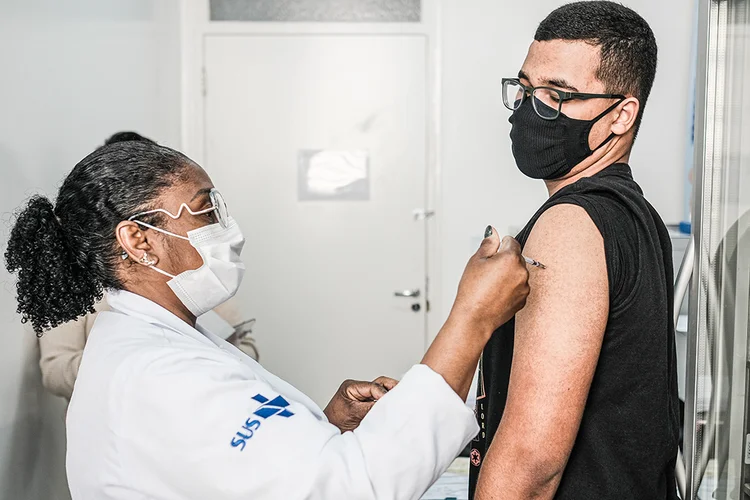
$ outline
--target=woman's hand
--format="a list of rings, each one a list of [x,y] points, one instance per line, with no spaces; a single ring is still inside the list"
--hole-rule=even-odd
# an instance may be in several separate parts
[[[466,399],[481,352],[495,330],[507,321],[524,306],[529,292],[528,278],[529,274],[522,256],[520,246],[513,238],[507,237],[501,242],[494,228],[487,228],[487,235],[476,254],[469,261],[460,282],[457,297],[450,315],[421,362],[441,375],[462,399]]]
[[[356,429],[374,404],[398,383],[396,380],[386,377],[380,377],[372,382],[347,380],[342,384],[327,406],[324,412],[330,423],[339,428],[342,433]]]
[[[456,299],[451,314],[451,318],[466,325],[472,325],[479,331],[491,334],[497,328],[509,320],[524,306],[530,290],[528,284],[529,272],[522,256],[519,242],[507,235],[501,243],[494,228],[488,228],[487,232],[493,231],[484,239],[479,249],[469,261],[460,282]]]

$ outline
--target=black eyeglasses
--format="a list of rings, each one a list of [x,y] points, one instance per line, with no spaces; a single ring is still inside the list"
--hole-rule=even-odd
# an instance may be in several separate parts
[[[548,87],[534,87],[523,85],[518,78],[503,78],[502,83],[502,92],[504,105],[511,111],[516,111],[527,97],[531,95],[533,107],[538,116],[546,120],[556,120],[561,113],[562,104],[567,101],[574,100],[584,100],[597,98],[626,99],[623,94],[598,94],[574,92],[567,92]]]

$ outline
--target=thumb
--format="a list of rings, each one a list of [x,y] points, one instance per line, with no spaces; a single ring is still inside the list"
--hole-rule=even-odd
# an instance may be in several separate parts
[[[505,252],[517,254],[521,255],[521,247],[518,241],[513,238],[514,237],[509,236],[505,236],[502,241],[498,252]]]
[[[378,383],[366,382],[357,382],[348,387],[348,392],[353,400],[363,402],[376,401],[383,397],[388,391],[384,386]]]
[[[481,244],[479,249],[475,255],[481,258],[488,258],[497,253],[500,246],[500,239],[497,230],[492,226],[487,226],[485,233],[485,237]]]
[[[381,376],[374,380],[373,383],[381,385],[388,391],[392,390],[398,383],[398,381],[389,377]]]

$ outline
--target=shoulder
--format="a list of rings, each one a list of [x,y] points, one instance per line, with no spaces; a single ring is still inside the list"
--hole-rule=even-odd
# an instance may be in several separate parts
[[[119,348],[125,345],[132,346],[146,342],[157,345],[163,343],[164,335],[162,327],[139,318],[108,309],[96,313],[96,320],[92,327],[88,345],[104,348]]]
[[[524,251],[537,253],[529,256],[546,264],[565,263],[573,260],[577,261],[591,251],[599,249],[603,250],[603,239],[600,231],[587,210],[576,204],[565,203],[552,206],[543,213],[531,230]],[[546,258],[547,262],[543,261],[542,257]]]
[[[100,312],[87,344],[87,358],[98,373],[110,373],[114,390],[129,392],[136,386],[140,389],[152,383],[168,379],[170,384],[188,386],[209,376],[222,379],[234,377],[237,370],[248,376],[250,369],[243,370],[244,364],[212,345],[173,331],[161,325],[151,323],[142,319],[111,311]]]
[[[572,189],[561,198],[584,208],[605,237],[616,237],[630,230],[636,226],[636,220],[645,216],[649,213],[649,205],[640,188],[630,175],[607,175],[583,178],[570,187]],[[618,172],[617,167],[622,167],[620,164],[607,168]]]
[[[262,384],[255,374],[240,363],[222,355],[221,351],[200,344],[174,343],[159,343],[127,350],[112,376],[110,388],[111,407],[119,407],[118,428],[125,434],[136,434],[158,422],[162,425],[172,421],[172,430],[162,429],[162,432],[184,431],[185,427],[173,425],[176,420],[189,415],[194,423],[201,421],[208,426],[217,418],[224,421],[216,414],[247,400],[256,393],[248,394],[253,388]]]
[[[532,230],[524,248],[524,254],[544,264],[546,269],[531,269],[530,278],[531,293],[525,309],[519,313],[519,320],[532,322],[544,321],[542,317],[549,317],[550,322],[556,322],[567,316],[581,316],[587,311],[596,317],[606,316],[608,301],[608,277],[603,238],[599,230],[586,210],[579,206],[570,204],[561,204],[552,207],[542,214]]]
[[[130,362],[135,372],[129,380],[133,383],[147,385],[157,382],[167,382],[171,385],[184,387],[188,389],[200,383],[212,384],[234,379],[250,380],[256,378],[254,373],[240,362],[217,349],[199,344],[175,343],[165,343],[150,349]]]

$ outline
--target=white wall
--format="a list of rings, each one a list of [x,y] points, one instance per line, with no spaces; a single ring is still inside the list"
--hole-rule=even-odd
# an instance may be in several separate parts
[[[474,250],[487,224],[494,224],[500,232],[507,233],[522,227],[547,197],[543,182],[528,179],[517,170],[510,149],[508,114],[502,103],[500,93],[501,78],[517,75],[538,24],[550,11],[566,2],[559,0],[539,0],[531,2],[515,2],[491,0],[444,0],[442,31],[443,77],[442,120],[442,202],[439,208],[442,273],[442,316],[449,312],[465,261]],[[659,44],[659,65],[655,84],[646,109],[642,129],[631,160],[635,176],[648,198],[668,224],[682,220],[683,207],[690,48],[693,11],[683,0],[624,0],[625,5],[635,9],[650,23]]]
[[[167,145],[179,146],[180,124],[180,49],[179,0],[1,0],[0,5],[0,110],[0,251],[5,249],[11,212],[33,193],[40,192],[54,196],[63,177],[81,159],[115,131],[133,129]],[[2,265],[0,283],[0,498],[17,500],[68,499],[64,474],[64,402],[42,392],[37,365],[38,352],[34,333],[22,331],[15,310],[14,287]]]

